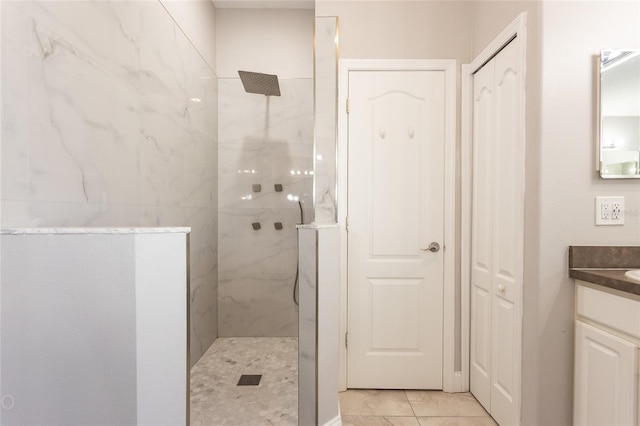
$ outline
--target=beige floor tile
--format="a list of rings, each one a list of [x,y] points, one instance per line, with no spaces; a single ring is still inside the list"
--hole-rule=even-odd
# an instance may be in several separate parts
[[[420,426],[497,426],[497,423],[490,417],[486,417],[419,417],[418,420]]]
[[[448,417],[466,416],[475,417],[489,416],[486,412],[470,393],[458,393],[454,394],[444,393],[440,391],[406,391],[407,397],[416,416],[433,417],[439,416]]]
[[[342,416],[342,426],[420,426],[416,417],[402,417],[364,416]]]
[[[345,416],[414,416],[414,413],[403,390],[349,390],[339,394],[341,414]]]

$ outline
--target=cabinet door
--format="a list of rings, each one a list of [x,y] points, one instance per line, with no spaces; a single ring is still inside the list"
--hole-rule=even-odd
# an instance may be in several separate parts
[[[576,327],[574,410],[574,425],[586,426],[591,425],[636,425],[637,384],[637,349],[634,344],[605,331],[594,327],[577,320]]]

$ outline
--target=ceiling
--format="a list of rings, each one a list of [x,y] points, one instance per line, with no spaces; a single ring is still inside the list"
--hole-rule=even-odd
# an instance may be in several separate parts
[[[216,7],[217,8],[240,8],[263,9],[314,9],[315,5],[315,0],[212,0]]]

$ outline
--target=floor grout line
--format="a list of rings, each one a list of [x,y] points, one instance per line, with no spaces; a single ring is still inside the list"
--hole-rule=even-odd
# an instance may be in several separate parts
[[[363,425],[374,424],[376,419],[389,419],[386,421],[397,422],[392,419],[403,418],[414,425],[420,425],[421,420],[427,424],[437,424],[442,421],[437,419],[446,419],[448,425],[451,420],[453,425],[496,426],[497,424],[476,399],[468,392],[453,394],[430,390],[424,392],[424,396],[417,394],[416,401],[412,402],[408,394],[409,390],[403,390],[404,399],[392,391],[385,396],[385,390],[361,390],[351,390],[352,395],[348,395],[350,391],[341,393],[341,407],[351,410],[350,405],[356,409],[361,410],[362,414],[348,414],[341,411],[342,416],[347,417],[345,425]],[[404,415],[398,414],[383,414],[387,410],[378,410],[384,404],[394,404],[406,407],[406,403],[410,405],[413,416],[408,413]],[[430,408],[436,410],[440,409],[445,411],[429,413],[431,415],[417,415],[416,404],[425,405],[434,404]],[[364,413],[365,410],[377,410],[378,414],[370,413]],[[393,412],[393,407],[388,410]],[[448,415],[445,410],[449,410]]]
[[[405,397],[405,398],[409,404],[410,407],[415,417],[417,418],[416,412],[415,411],[413,405],[409,399],[407,394],[407,390],[405,390],[404,389],[403,394]]]

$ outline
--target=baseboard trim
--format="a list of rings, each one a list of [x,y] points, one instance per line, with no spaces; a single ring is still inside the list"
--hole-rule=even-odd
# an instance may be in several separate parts
[[[339,413],[338,415],[323,425],[326,426],[342,426],[341,417]]]

